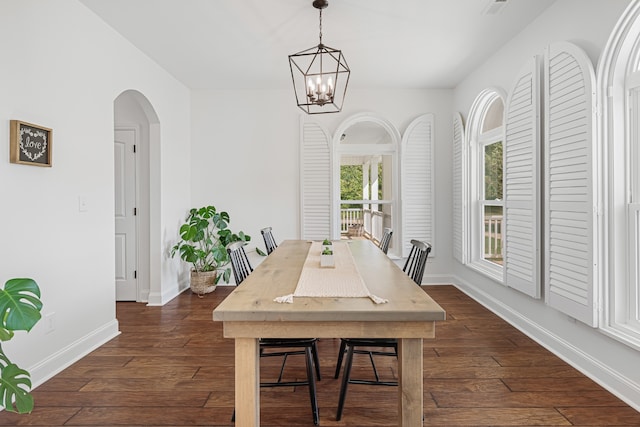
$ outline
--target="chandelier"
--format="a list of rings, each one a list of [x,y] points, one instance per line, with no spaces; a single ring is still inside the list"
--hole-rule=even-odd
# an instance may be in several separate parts
[[[313,47],[289,56],[289,61],[297,105],[308,114],[332,113],[341,111],[350,74],[350,70],[341,51],[324,45],[322,41],[322,10],[328,6],[328,0],[314,0],[312,5],[319,10],[319,44]]]

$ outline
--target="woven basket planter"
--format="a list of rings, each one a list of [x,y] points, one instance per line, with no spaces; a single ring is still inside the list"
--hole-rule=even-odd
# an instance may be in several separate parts
[[[218,272],[214,271],[203,272],[191,271],[190,282],[190,287],[192,291],[201,297],[206,294],[212,292],[216,289],[215,279]]]

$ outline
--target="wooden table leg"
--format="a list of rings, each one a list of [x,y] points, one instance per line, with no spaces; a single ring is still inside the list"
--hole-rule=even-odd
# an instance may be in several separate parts
[[[252,338],[235,338],[235,412],[236,416],[235,427],[256,427],[260,425],[260,380],[259,357],[259,348],[258,339]]]
[[[398,399],[399,409],[399,426],[404,427],[423,426],[423,341],[421,338],[411,339],[399,339],[398,348],[398,368],[399,384],[398,391],[399,395]]]

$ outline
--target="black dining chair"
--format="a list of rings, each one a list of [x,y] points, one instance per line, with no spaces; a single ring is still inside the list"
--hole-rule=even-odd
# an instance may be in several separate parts
[[[267,227],[260,230],[263,237],[267,254],[271,254],[278,246],[273,236],[272,231],[272,227]]]
[[[412,240],[410,242],[412,246],[410,253],[403,267],[403,271],[407,273],[417,285],[421,285],[426,265],[427,258],[433,247],[427,242]]]
[[[314,424],[319,425],[319,413],[316,389],[316,380],[321,381],[316,338],[265,338],[259,340],[259,351],[260,357],[282,357],[283,359],[278,378],[274,381],[260,383],[260,387],[308,386],[311,403]],[[226,246],[235,279],[236,286],[240,285],[249,275],[253,269],[244,250],[244,242],[235,242]],[[303,381],[282,381],[287,357],[292,355],[305,355],[307,379]],[[232,419],[235,420],[235,410]]]
[[[384,231],[383,235],[379,243],[379,247],[386,255],[388,252],[388,250],[390,242],[393,232],[391,228],[385,228]]]
[[[391,356],[397,358],[398,354],[398,340],[394,338],[342,338],[334,377],[338,379],[345,354],[346,353],[345,363],[339,398],[336,420],[339,421],[342,417],[348,384],[361,384],[391,386],[398,386],[397,381],[390,381],[380,380],[373,356]],[[421,285],[427,258],[431,250],[431,244],[416,240],[411,240],[412,248],[402,270],[418,285]],[[375,379],[351,379],[351,372],[354,354],[368,354]]]
[[[239,242],[230,243],[226,248],[231,264],[236,286],[241,284],[249,275],[253,270],[253,269],[244,250],[244,242],[239,241]]]

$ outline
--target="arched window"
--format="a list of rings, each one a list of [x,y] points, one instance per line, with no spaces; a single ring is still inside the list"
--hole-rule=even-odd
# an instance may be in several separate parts
[[[487,89],[479,94],[471,108],[468,130],[469,146],[469,170],[468,179],[469,209],[467,213],[469,228],[467,247],[468,260],[471,266],[502,282],[503,246],[502,234],[503,228],[503,179],[504,103],[504,95],[498,89]]]
[[[604,190],[598,197],[604,202],[605,207],[599,227],[599,234],[603,237],[599,255],[606,266],[602,292],[604,299],[601,327],[611,335],[640,349],[640,105],[640,2],[635,1],[626,11],[618,23],[604,51],[598,70],[598,96],[602,111],[599,164],[604,172],[600,177],[602,181],[598,187]]]

